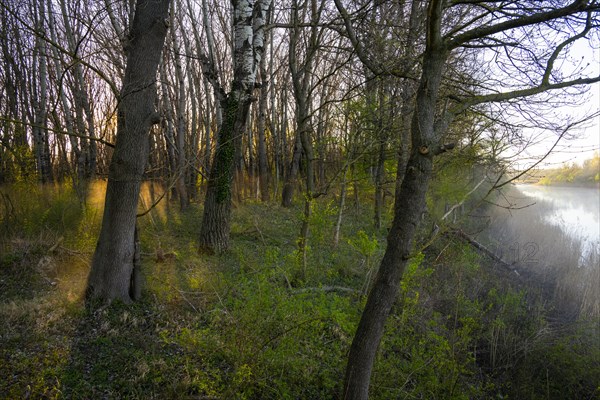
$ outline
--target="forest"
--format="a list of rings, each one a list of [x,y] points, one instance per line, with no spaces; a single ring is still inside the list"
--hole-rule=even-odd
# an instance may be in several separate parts
[[[0,398],[214,399],[600,399],[600,248],[582,254],[582,247],[538,215],[506,229],[493,225],[499,215],[532,206],[514,203],[515,183],[537,168],[562,143],[583,134],[600,113],[589,106],[590,92],[599,88],[600,2],[596,0],[506,1],[454,0],[98,0],[0,0]],[[495,236],[525,234],[544,231],[555,248],[540,255],[531,239],[509,258]],[[598,182],[598,154],[583,166],[567,166],[541,179]]]
[[[556,168],[543,171],[543,176],[540,180],[539,183],[543,185],[572,185],[589,186],[598,185],[600,182],[600,157],[597,151],[593,157],[584,161],[582,165],[578,165],[577,163],[565,163],[560,168]]]

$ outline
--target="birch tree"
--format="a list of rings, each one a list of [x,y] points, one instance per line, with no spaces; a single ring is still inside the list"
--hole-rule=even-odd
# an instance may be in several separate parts
[[[267,72],[266,62],[267,58],[262,56],[259,66],[259,70],[262,83],[260,91],[258,106],[257,131],[257,148],[259,189],[261,201],[265,202],[269,201],[270,196],[269,191],[269,173],[267,152],[266,135],[267,106],[269,91],[273,92],[273,87]],[[272,55],[272,40],[268,40],[272,37],[272,31],[266,31],[265,44],[269,41]],[[268,19],[272,19],[273,10],[272,5],[269,10]],[[271,68],[274,60],[271,56],[270,62]]]
[[[230,222],[232,199],[232,186],[235,169],[235,156],[239,152],[240,140],[246,129],[246,125],[256,83],[257,70],[260,64],[265,48],[264,32],[270,0],[233,0],[233,79],[229,93],[224,90],[216,79],[216,66],[204,55],[204,71],[214,87],[223,112],[223,120],[218,132],[215,154],[211,166],[204,206],[203,218],[200,232],[199,251],[209,253],[221,253],[229,247]]]

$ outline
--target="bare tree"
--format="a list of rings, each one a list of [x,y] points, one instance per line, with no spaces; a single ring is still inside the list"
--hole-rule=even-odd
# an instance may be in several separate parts
[[[175,3],[173,3],[170,15],[171,21],[171,39],[175,69],[175,77],[177,90],[175,107],[177,115],[176,124],[176,168],[175,172],[176,178],[176,187],[181,210],[185,210],[189,204],[189,200],[185,180],[187,173],[187,167],[185,143],[186,135],[187,131],[186,126],[186,88],[181,57],[181,50],[175,22],[176,9],[175,8]]]
[[[591,29],[598,26],[596,18],[600,7],[599,2],[578,0],[569,3],[539,2],[513,2],[456,1],[451,3],[441,0],[432,0],[428,2],[425,49],[422,58],[422,67],[411,125],[412,147],[405,174],[395,199],[394,218],[387,239],[387,246],[350,349],[343,388],[343,399],[367,399],[371,372],[386,320],[396,297],[403,272],[413,253],[413,242],[425,205],[425,196],[433,174],[433,158],[454,147],[444,143],[445,133],[454,116],[475,105],[487,102],[501,102],[534,96],[548,91],[589,84],[600,81],[599,76],[581,77],[579,73],[563,77],[555,71],[556,61],[564,56],[564,50],[576,40],[584,38]],[[497,48],[510,50],[509,56],[517,54],[527,58],[511,59],[513,77],[510,88],[499,86],[487,88],[487,93],[476,94],[462,92],[440,100],[440,90],[445,69],[453,54],[464,48]],[[364,50],[354,32],[350,17],[340,0],[334,0],[344,20],[348,33],[358,53]],[[560,34],[555,37],[559,42],[548,49],[539,49],[535,40],[549,26]],[[453,100],[452,106],[440,108],[440,101],[444,104]],[[373,65],[363,52],[361,59]],[[515,41],[514,36],[524,40]]]
[[[267,57],[262,57],[259,68],[261,83],[260,93],[258,106],[257,131],[257,147],[258,169],[259,188],[261,200],[266,203],[270,198],[269,187],[269,172],[267,151],[266,136],[267,105],[269,92],[274,90],[272,84],[269,80],[266,63]],[[269,43],[271,50],[273,45],[271,38],[272,36],[272,30],[266,31],[265,43]],[[273,9],[271,4],[268,20],[272,19]],[[271,68],[274,61],[271,56],[270,61]]]
[[[117,300],[128,302],[140,292],[136,286],[136,274],[140,272],[134,266],[140,250],[136,251],[136,213],[141,182],[148,157],[148,135],[150,127],[161,120],[155,109],[156,85],[156,74],[169,24],[168,13],[170,0],[137,0],[135,14],[128,36],[127,64],[118,106],[117,139],[110,167],[101,232],[93,258],[86,293],[87,298],[100,298],[108,301]]]
[[[34,148],[38,174],[42,183],[52,182],[53,178],[52,167],[50,158],[49,133],[45,127],[47,126],[48,78],[48,71],[47,66],[48,62],[47,51],[47,44],[38,36],[36,39],[36,45],[35,54],[38,62],[34,66],[38,73],[39,91],[39,96],[37,96],[35,108],[35,121],[33,126]],[[47,27],[45,0],[41,0],[36,3],[38,14],[37,29],[41,32]]]

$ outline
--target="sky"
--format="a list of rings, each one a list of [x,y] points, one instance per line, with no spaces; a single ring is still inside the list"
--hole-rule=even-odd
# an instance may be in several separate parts
[[[600,116],[596,116],[595,118],[584,126],[572,133],[578,138],[563,141],[558,145],[556,150],[545,160],[543,168],[551,168],[559,166],[565,162],[582,164],[585,160],[593,157],[594,153],[599,151],[600,147]],[[574,110],[572,114],[580,114],[586,111],[592,112],[595,110],[600,110],[600,84],[595,84],[590,89],[590,100],[587,105],[588,110]],[[549,140],[545,147],[551,144]]]
[[[599,151],[600,147],[600,116],[596,116],[593,120],[573,132],[573,136],[578,138],[560,142],[556,149],[540,166],[543,168],[555,168],[566,162],[582,164],[585,160],[593,157],[594,153]],[[566,115],[580,116],[600,111],[600,82],[590,86],[588,94],[589,98],[583,107],[565,107],[560,111]],[[588,43],[583,41],[576,46],[573,50],[573,55],[578,58],[580,57],[590,63],[590,71],[593,71],[596,75],[600,74],[600,49],[589,47]],[[540,155],[545,154],[553,142],[552,138],[548,138],[544,145],[534,151],[536,155]]]

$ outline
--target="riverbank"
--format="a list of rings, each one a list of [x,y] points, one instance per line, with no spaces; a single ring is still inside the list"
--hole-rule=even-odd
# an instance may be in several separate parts
[[[592,189],[548,187],[529,185],[515,185],[508,189],[497,200],[497,204],[486,208],[488,217],[486,222],[487,228],[482,229],[473,237],[492,251],[506,263],[534,275],[541,284],[552,288],[552,293],[566,314],[596,318],[600,317],[600,230],[599,213],[600,193]]]
[[[537,174],[543,174],[543,176],[540,180],[540,184],[545,185],[568,185],[566,186],[577,185],[583,187],[593,186],[596,187],[600,182],[600,156],[597,151],[592,158],[587,160],[586,160],[580,165],[576,163],[566,163],[559,168],[547,169],[537,171]]]
[[[600,182],[581,183],[581,182],[572,183],[564,182],[551,182],[547,183],[539,182],[538,183],[530,184],[532,185],[546,187],[553,187],[576,188],[586,188],[600,190]]]

